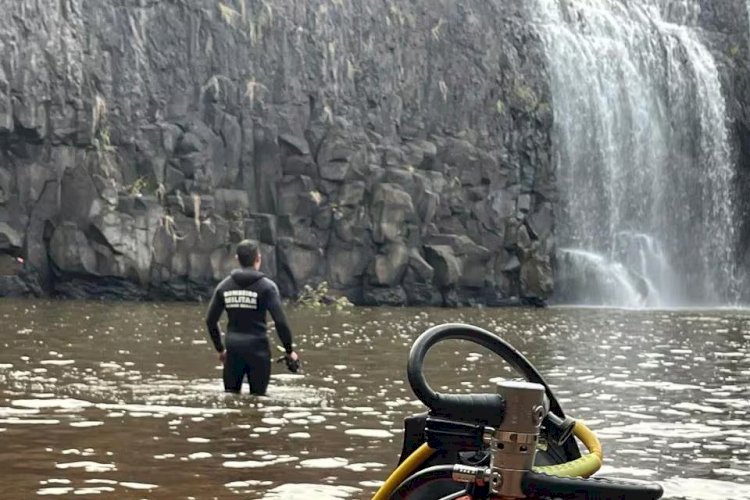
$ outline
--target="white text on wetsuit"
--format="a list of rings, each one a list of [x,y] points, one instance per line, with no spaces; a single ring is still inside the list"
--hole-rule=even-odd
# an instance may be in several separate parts
[[[258,309],[257,302],[258,293],[250,290],[232,290],[223,292],[225,307],[228,309],[234,308],[245,309]]]

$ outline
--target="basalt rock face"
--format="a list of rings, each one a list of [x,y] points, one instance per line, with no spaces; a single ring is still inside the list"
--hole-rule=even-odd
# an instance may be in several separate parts
[[[260,243],[264,268],[288,297],[323,280],[361,304],[477,304],[542,303],[552,292],[556,191],[551,95],[544,45],[527,9],[534,3],[517,1],[390,0],[0,0],[0,279],[0,295],[54,294],[71,297],[202,298],[233,266],[232,245],[245,237]],[[746,0],[701,1],[701,35],[720,67],[737,175],[737,196],[744,208],[741,244],[750,265],[750,117],[750,16]]]
[[[550,255],[554,245],[550,205],[555,199],[550,132],[552,119],[540,42],[524,22],[521,2],[390,1],[134,0],[4,0],[0,28],[0,248],[6,262],[0,282],[1,295],[49,293],[75,297],[204,298],[233,265],[232,244],[247,237],[261,244],[264,270],[277,281],[286,296],[323,280],[363,304],[499,304],[516,299],[543,300],[552,289]]]

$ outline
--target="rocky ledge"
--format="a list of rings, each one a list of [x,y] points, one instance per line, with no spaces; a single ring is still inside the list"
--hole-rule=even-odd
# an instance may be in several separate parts
[[[326,281],[357,304],[474,304],[541,303],[552,291],[554,177],[550,158],[552,118],[540,41],[523,21],[522,2],[393,1],[133,0],[14,0],[0,19],[0,244],[0,295],[52,294],[67,297],[202,298],[233,265],[232,244],[246,237],[261,243],[265,271],[277,281],[284,295],[295,296],[304,286]]]

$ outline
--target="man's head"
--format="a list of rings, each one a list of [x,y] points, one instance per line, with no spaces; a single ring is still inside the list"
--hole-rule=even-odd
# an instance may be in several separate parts
[[[258,246],[250,240],[242,240],[237,246],[236,253],[239,264],[243,267],[252,267],[257,270],[260,268],[261,262],[261,255]]]

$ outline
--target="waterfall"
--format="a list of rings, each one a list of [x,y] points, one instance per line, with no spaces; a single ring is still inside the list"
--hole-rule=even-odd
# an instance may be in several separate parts
[[[536,0],[533,17],[543,38],[548,61],[555,122],[555,144],[558,184],[561,195],[556,214],[558,246],[559,299],[566,302],[603,304],[630,307],[657,307],[699,304],[716,305],[734,301],[738,296],[733,187],[734,174],[725,121],[725,104],[715,60],[698,38],[697,19],[701,9],[696,0]]]

